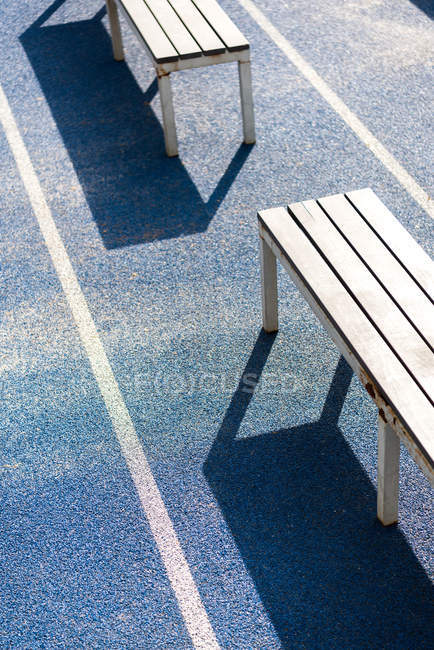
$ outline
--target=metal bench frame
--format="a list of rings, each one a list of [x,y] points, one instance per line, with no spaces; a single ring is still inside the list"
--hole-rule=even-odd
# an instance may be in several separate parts
[[[118,7],[140,42],[144,47],[154,66],[157,75],[163,119],[163,124],[166,152],[169,157],[178,156],[178,146],[170,78],[172,72],[223,63],[238,62],[241,104],[244,142],[249,145],[256,142],[252,89],[252,85],[250,61],[250,48],[239,51],[226,51],[220,54],[196,56],[163,63],[157,62],[145,41],[142,33],[138,30],[123,6],[121,0],[106,0],[107,11],[109,19],[112,41],[114,59],[118,61],[124,60],[124,53],[118,13]]]
[[[431,450],[427,452],[419,442],[416,432],[408,430],[399,415],[385,397],[383,391],[374,378],[367,374],[363,359],[359,358],[350,341],[346,340],[328,314],[326,308],[318,300],[309,286],[309,282],[298,271],[296,266],[267,222],[267,213],[281,213],[279,218],[284,219],[284,208],[278,208],[258,212],[258,220],[260,243],[262,306],[263,329],[270,333],[278,330],[278,300],[276,258],[280,261],[292,280],[353,370],[359,378],[378,408],[378,463],[377,486],[377,517],[386,526],[398,521],[399,472],[400,442],[401,440],[432,485],[434,481],[432,458],[432,450],[434,434],[434,416],[431,420],[432,425]],[[371,190],[362,190],[368,198],[374,197],[380,203]],[[303,204],[294,204],[291,208]],[[289,221],[291,216],[286,212]],[[294,240],[294,248],[298,244]],[[282,232],[286,231],[283,224]]]

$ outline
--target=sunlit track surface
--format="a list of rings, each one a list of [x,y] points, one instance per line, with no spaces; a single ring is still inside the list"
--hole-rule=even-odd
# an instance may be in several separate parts
[[[0,648],[79,647],[183,648],[220,646],[224,648],[333,647],[429,647],[432,642],[433,500],[428,483],[403,451],[399,527],[385,530],[375,520],[376,415],[372,404],[285,275],[280,278],[281,330],[276,338],[261,335],[256,209],[370,185],[427,251],[433,253],[432,219],[322,96],[242,2],[221,2],[251,43],[258,142],[254,147],[242,147],[236,66],[180,73],[173,79],[180,154],[176,161],[165,158],[159,102],[151,64],[126,29],[127,63],[114,63],[102,2],[33,2],[2,5],[0,84],[95,329],[87,346],[59,271],[33,208],[27,168],[20,167],[4,124],[0,130],[1,416],[1,524]],[[392,156],[429,198],[432,194],[432,26],[429,3],[358,0],[351,2],[256,2],[255,7]],[[157,536],[109,408],[125,408],[139,444],[140,472],[147,462],[175,537]],[[108,405],[90,352],[99,344],[119,390]],[[189,584],[177,582],[181,555]],[[178,596],[194,592],[193,610]]]

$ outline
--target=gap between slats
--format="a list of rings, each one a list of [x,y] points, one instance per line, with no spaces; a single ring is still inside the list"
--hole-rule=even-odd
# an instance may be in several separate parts
[[[434,347],[408,313],[393,294],[384,283],[372,267],[368,264],[359,251],[352,243],[337,224],[324,206],[320,202],[322,199],[315,201],[345,241],[375,278],[400,311],[410,323],[432,352],[434,352]],[[403,271],[408,275],[411,280],[415,282],[415,290],[421,290],[424,297],[429,297],[413,276],[383,240],[378,234],[363,217],[357,209],[357,214],[362,218],[364,222],[378,239],[385,248],[399,264]],[[354,208],[353,204],[348,199],[344,194],[352,208]]]
[[[195,6],[213,30],[222,41],[230,52],[241,51],[245,49],[249,49],[249,44],[241,32],[216,1],[212,0],[192,0]],[[213,18],[210,17],[209,14],[213,14]],[[220,23],[220,27],[216,23]]]
[[[344,194],[345,197],[350,204],[356,211],[368,226],[380,240],[387,249],[399,263],[406,272],[410,275],[413,280],[430,301],[430,302],[434,304],[434,298],[429,294],[418,280],[411,271],[411,270],[407,268],[399,257],[390,246],[377,231],[371,224],[367,218],[363,214],[357,206],[351,199],[347,194]]]
[[[119,5],[128,21],[135,32],[145,44],[150,53],[157,63],[174,62],[179,60],[179,55],[172,43],[168,38],[158,22],[148,8],[146,4],[141,1],[139,6],[136,0],[127,0],[119,1]],[[150,22],[149,27],[150,30],[154,29],[154,34],[148,32],[146,39],[142,25],[149,18]],[[174,51],[165,54],[161,53],[165,49]],[[137,16],[136,12],[140,6],[141,15]],[[161,36],[165,39],[164,47],[162,47]]]
[[[171,5],[167,0],[143,0],[143,2],[152,14],[167,38],[177,52],[181,60],[200,57],[203,53],[199,45],[192,36],[183,23]],[[173,26],[173,30],[171,36],[164,24],[162,17],[157,10],[155,3],[166,5],[169,10],[169,15],[167,18],[170,22],[175,16],[176,20]],[[179,34],[180,39],[187,37],[187,41],[191,39],[192,43],[189,51],[189,45],[181,47],[180,44],[176,45],[175,41],[178,40],[174,29],[179,29],[181,26],[181,34]],[[182,29],[186,33],[182,35]]]
[[[185,6],[179,6],[179,0],[168,0],[168,2],[192,37],[201,49],[204,55],[209,56],[225,53],[226,46],[213,28],[205,18],[196,6],[191,0],[180,0]],[[196,26],[190,25],[190,18],[194,24],[196,20]],[[208,38],[208,45],[204,44]],[[208,29],[208,35],[205,33]]]
[[[337,280],[344,288],[354,302],[378,333],[398,361],[412,378],[418,387],[431,404],[434,406],[433,397],[425,389],[415,374],[409,367],[400,354],[388,339],[367,310],[354,293],[350,286],[345,282],[341,276],[331,263],[314,238],[292,210],[291,206],[287,206],[287,210],[290,216],[294,221],[326,264]],[[342,237],[346,244],[353,250],[355,249],[350,245],[337,227],[335,223],[330,219],[332,225]],[[315,202],[329,220],[329,216],[318,202]],[[389,295],[380,282],[379,284],[382,289]],[[302,204],[301,204],[306,211],[308,209]],[[374,274],[372,274],[376,281],[378,281]],[[415,332],[418,336],[419,334],[415,328]],[[366,267],[369,272],[371,272],[370,268]],[[426,343],[425,338],[420,338]]]

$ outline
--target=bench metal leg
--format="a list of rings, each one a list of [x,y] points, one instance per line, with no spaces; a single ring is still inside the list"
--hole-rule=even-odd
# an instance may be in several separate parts
[[[124,60],[124,53],[123,49],[121,32],[118,13],[117,7],[114,0],[106,0],[107,11],[109,19],[112,44],[114,59],[118,61]]]
[[[250,62],[239,62],[238,63],[241,101],[241,105],[243,124],[244,143],[249,144],[253,144],[256,140],[253,102],[252,87],[252,83]]]
[[[175,119],[172,97],[170,78],[169,73],[162,76],[158,76],[158,82],[162,112],[166,152],[169,157],[178,156],[178,148],[176,132]]]
[[[385,423],[379,415],[378,420],[378,465],[377,488],[377,517],[385,526],[398,522],[399,469],[400,447],[400,442],[398,436],[389,424]]]
[[[265,331],[270,333],[278,330],[278,304],[277,279],[276,258],[268,244],[260,236],[261,277],[262,299],[262,307],[263,327]]]

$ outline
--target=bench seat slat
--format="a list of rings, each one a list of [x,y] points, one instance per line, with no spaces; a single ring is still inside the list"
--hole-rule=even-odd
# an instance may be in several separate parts
[[[204,55],[208,56],[222,53],[226,51],[226,46],[217,35],[196,7],[191,0],[168,0],[185,26],[199,45]]]
[[[202,52],[200,47],[193,38],[184,25],[172,7],[167,0],[141,0],[146,4],[177,51],[181,59],[187,59],[201,56]]]
[[[134,25],[156,62],[159,63],[173,62],[179,60],[179,54],[171,43],[151,12],[146,5],[143,0],[123,0],[118,4],[124,10],[128,17],[130,22]]]
[[[295,221],[283,207],[262,211],[258,215],[259,221],[275,243],[288,264],[296,273],[326,316],[369,377],[374,381],[377,387],[399,418],[430,467],[434,467],[434,437],[433,432],[434,408],[423,392],[356,302]]]
[[[354,191],[346,194],[348,198],[385,243],[396,255],[402,264],[419,284],[434,302],[434,263],[431,259],[396,218],[369,187],[361,190]]]
[[[215,31],[226,46],[229,51],[238,51],[249,48],[249,44],[245,37],[215,0],[193,0],[195,5]]]
[[[357,255],[315,200],[289,206],[290,212],[294,215],[301,227],[362,309],[425,393],[429,400],[434,401],[434,354],[415,328],[393,301],[368,268]],[[342,195],[349,209],[353,211],[353,222],[363,221]],[[392,256],[383,245],[384,256]],[[416,290],[418,287],[412,282]]]
[[[408,272],[398,261],[378,236],[358,213],[344,195],[340,194],[317,200],[331,219],[363,259],[364,262],[376,276],[432,348],[434,348],[434,305]],[[419,246],[419,254],[425,254]]]

